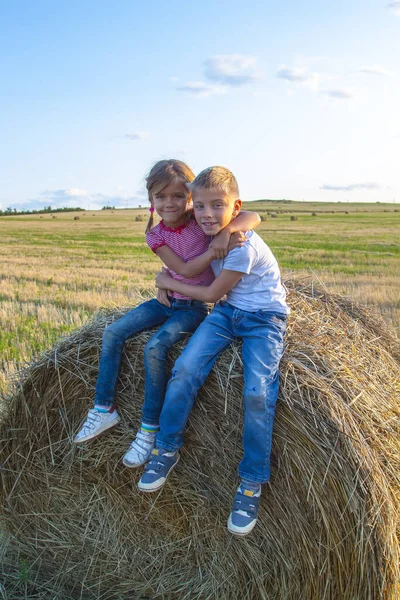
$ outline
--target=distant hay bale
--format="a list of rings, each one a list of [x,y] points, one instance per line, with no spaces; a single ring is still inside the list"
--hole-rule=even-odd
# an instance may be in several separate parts
[[[75,222],[76,220],[80,220],[80,217],[78,216],[74,216],[73,220],[74,218]]]
[[[346,299],[316,289],[310,282],[287,282],[291,309],[281,374],[281,387],[274,431],[271,484],[264,487],[258,523],[252,534],[243,540],[230,537],[225,528],[237,482],[236,468],[241,456],[242,402],[243,379],[239,346],[232,347],[221,356],[200,394],[189,422],[181,461],[160,494],[140,494],[135,487],[142,471],[123,468],[121,460],[138,427],[143,396],[143,347],[153,332],[142,333],[126,344],[116,396],[123,423],[96,441],[76,447],[71,441],[93,400],[103,328],[123,313],[99,314],[91,323],[61,341],[28,369],[4,411],[0,426],[1,522],[8,536],[0,568],[12,598],[223,600],[395,600],[399,582],[398,544],[396,534],[400,460],[399,412],[399,341],[380,320]]]
[[[293,215],[290,217],[291,222],[292,221],[297,221],[298,219],[298,217]]]
[[[277,213],[272,213],[270,214],[271,218],[277,218],[278,214],[277,216]]]
[[[264,214],[260,214],[260,219],[263,223],[264,222],[267,220],[267,216]]]
[[[313,217],[317,216],[317,213],[313,212],[312,211],[312,215]]]
[[[136,216],[135,219],[136,222],[142,222],[144,219],[143,215],[140,214]]]

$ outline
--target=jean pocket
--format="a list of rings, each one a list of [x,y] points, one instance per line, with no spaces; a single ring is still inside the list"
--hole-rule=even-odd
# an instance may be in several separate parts
[[[269,324],[277,325],[280,329],[284,329],[286,326],[286,317],[283,315],[281,315],[264,310],[260,310],[255,313],[258,318],[264,323],[268,325]]]

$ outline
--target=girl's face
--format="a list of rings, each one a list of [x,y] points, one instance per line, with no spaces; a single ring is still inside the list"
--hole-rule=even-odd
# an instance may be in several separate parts
[[[185,183],[180,179],[176,178],[168,185],[158,192],[152,195],[154,209],[163,220],[164,224],[170,227],[178,227],[183,224],[184,224],[187,211],[192,207],[190,194],[186,187]]]

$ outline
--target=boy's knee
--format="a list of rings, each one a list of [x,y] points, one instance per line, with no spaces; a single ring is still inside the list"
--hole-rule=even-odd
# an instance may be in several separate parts
[[[276,385],[279,375],[278,371],[274,371],[270,376],[261,378],[260,380],[252,385],[245,387],[244,393],[246,404],[251,410],[258,411],[262,411],[267,406],[275,406],[277,397]]]
[[[246,408],[252,412],[261,412],[265,409],[266,405],[266,394],[261,391],[255,387],[245,390],[245,400]]]
[[[194,372],[193,364],[183,353],[176,361],[172,370],[172,379],[177,377],[183,379],[188,379],[192,377],[195,371]]]

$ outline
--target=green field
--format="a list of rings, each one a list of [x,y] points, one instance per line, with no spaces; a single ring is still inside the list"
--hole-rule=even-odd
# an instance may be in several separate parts
[[[100,308],[130,305],[137,302],[140,296],[153,293],[154,275],[161,264],[144,243],[144,231],[147,215],[144,209],[78,213],[55,213],[55,219],[50,214],[0,217],[0,245],[2,258],[0,284],[0,390],[4,391],[12,374],[44,349],[52,345],[57,338],[82,325]],[[394,204],[322,204],[257,201],[245,204],[246,208],[256,210],[265,219],[257,230],[274,252],[281,266],[284,277],[310,275],[334,291],[351,296],[355,301],[377,307],[388,323],[398,330],[400,319],[400,213]],[[143,215],[144,222],[135,222],[137,215]]]

